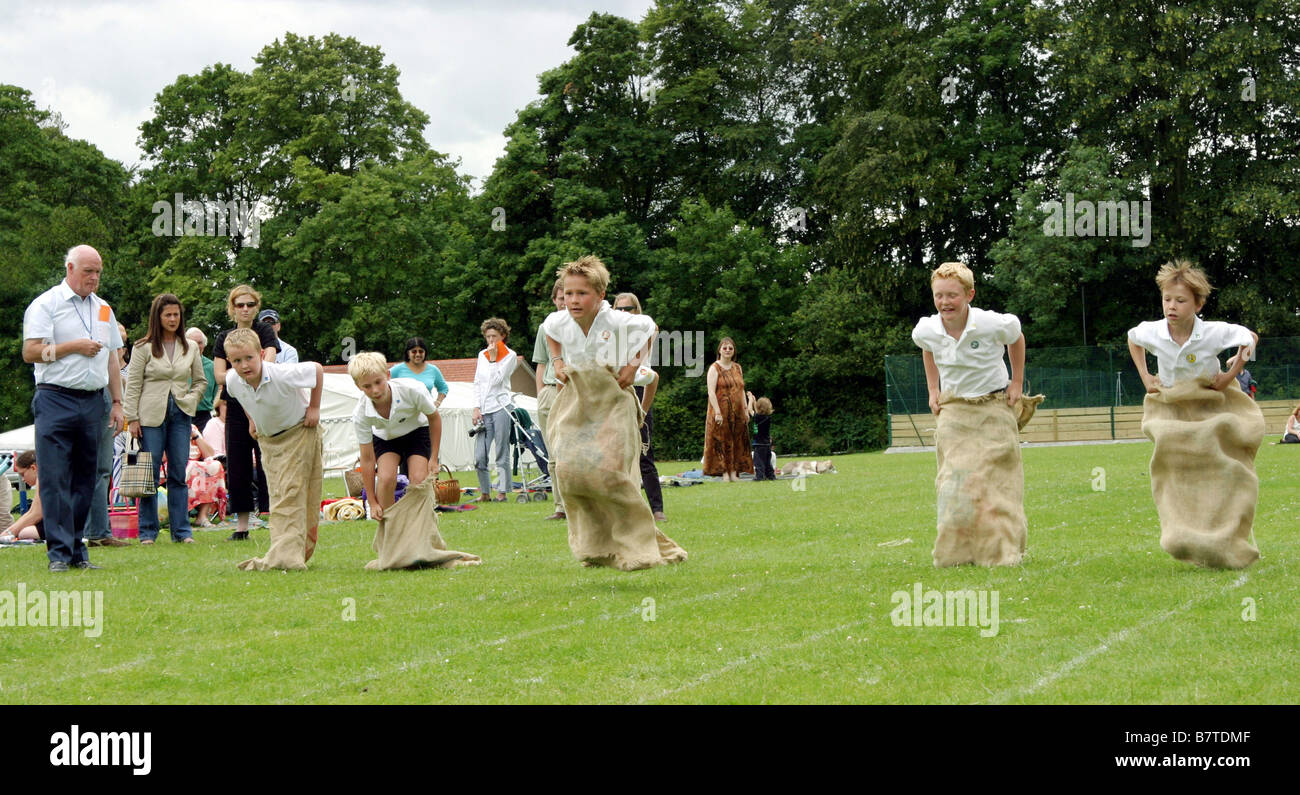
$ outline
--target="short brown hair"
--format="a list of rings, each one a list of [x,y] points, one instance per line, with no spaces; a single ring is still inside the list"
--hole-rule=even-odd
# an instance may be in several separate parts
[[[564,279],[570,276],[579,276],[585,278],[596,292],[603,295],[607,290],[610,280],[610,273],[602,261],[594,255],[586,255],[574,261],[565,264],[556,272],[560,279]]]
[[[20,453],[15,459],[14,464],[15,468],[26,469],[36,464],[36,454],[35,450],[27,450]]]
[[[1203,304],[1210,294],[1212,288],[1204,272],[1186,259],[1179,259],[1168,262],[1161,267],[1156,277],[1156,283],[1162,291],[1172,284],[1181,282],[1187,286],[1199,303]]]
[[[501,336],[503,342],[509,339],[510,332],[510,328],[507,322],[500,318],[489,318],[482,323],[480,327],[480,333],[485,334],[488,329],[495,329]]]

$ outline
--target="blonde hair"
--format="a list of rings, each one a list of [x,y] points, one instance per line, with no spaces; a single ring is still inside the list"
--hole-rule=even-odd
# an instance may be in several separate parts
[[[563,295],[564,281],[564,277],[558,275],[553,285],[550,297],[552,301],[559,295]]]
[[[614,303],[616,304],[620,301],[625,300],[629,301],[635,308],[635,314],[642,314],[643,312],[640,301],[635,294],[628,292],[617,294]]]
[[[226,358],[229,359],[230,349],[234,347],[249,349],[260,355],[262,351],[261,340],[257,333],[251,329],[235,329],[226,336],[224,342],[224,348],[226,352]]]
[[[762,415],[771,415],[773,412],[773,407],[769,398],[765,397],[761,397],[756,400],[755,405],[755,413]]]
[[[377,352],[362,352],[354,355],[347,364],[347,372],[354,382],[359,384],[365,378],[376,375],[387,376],[389,372],[386,359],[383,355]]]
[[[953,261],[943,263],[931,273],[931,283],[939,279],[954,279],[960,282],[966,291],[974,288],[974,279],[972,271],[962,262]]]
[[[237,298],[242,295],[250,295],[258,303],[255,309],[260,308],[262,298],[261,294],[249,285],[245,284],[241,284],[231,289],[228,295],[226,311],[229,318],[233,320],[236,318],[235,311],[235,303]]]
[[[1179,259],[1167,263],[1161,267],[1156,277],[1156,283],[1162,291],[1173,284],[1181,282],[1187,286],[1199,303],[1203,304],[1210,294],[1212,288],[1204,272],[1189,261],[1184,259]]]
[[[610,273],[601,260],[593,255],[586,255],[572,262],[566,263],[556,272],[560,279],[564,279],[570,276],[579,276],[586,279],[596,292],[603,295],[608,287],[610,279]]]

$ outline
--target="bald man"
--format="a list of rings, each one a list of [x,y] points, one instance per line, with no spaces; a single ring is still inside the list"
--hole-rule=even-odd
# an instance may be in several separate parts
[[[109,420],[113,427],[121,427],[124,420],[120,370],[115,352],[124,345],[112,308],[95,294],[103,268],[101,255],[90,245],[80,245],[70,249],[65,258],[66,279],[34,300],[25,311],[23,326],[23,361],[35,365],[36,393],[31,403],[35,421],[36,452],[50,572],[63,572],[70,568],[99,569],[90,560],[81,532],[91,511],[106,389],[111,405]]]

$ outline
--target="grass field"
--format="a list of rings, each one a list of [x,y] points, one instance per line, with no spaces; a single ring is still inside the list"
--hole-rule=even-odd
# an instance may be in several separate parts
[[[1025,449],[1029,553],[1020,567],[935,569],[929,556],[934,536],[934,456],[927,454],[839,456],[839,474],[807,478],[800,492],[788,481],[666,488],[667,533],[691,553],[687,563],[634,573],[582,568],[570,556],[562,524],[541,521],[552,503],[498,504],[439,518],[448,547],[482,555],[482,567],[449,571],[367,572],[373,522],[327,524],[308,573],[244,573],[233,564],[267,543],[267,530],[254,532],[255,544],[226,543],[225,532],[196,533],[199,544],[91,550],[102,571],[48,574],[42,549],[0,549],[0,589],[103,589],[103,634],[91,638],[80,628],[0,627],[0,703],[790,703],[1294,703],[1300,700],[1298,638],[1300,449],[1265,444],[1257,461],[1262,490],[1254,532],[1264,558],[1244,572],[1199,570],[1164,554],[1146,472],[1149,444]],[[891,622],[892,595],[917,583],[930,590],[985,589],[999,593],[999,632],[984,638],[977,627],[900,627]],[[1105,468],[1105,491],[1094,491],[1095,467]],[[681,463],[660,465],[665,474],[689,467]]]

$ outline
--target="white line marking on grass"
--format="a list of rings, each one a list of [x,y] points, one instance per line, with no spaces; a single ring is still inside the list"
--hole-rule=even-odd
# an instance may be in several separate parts
[[[735,658],[718,668],[704,673],[692,680],[678,687],[664,690],[653,696],[644,696],[636,703],[645,703],[662,699],[703,684],[717,677],[755,661],[764,659],[777,653],[791,651],[819,641],[826,637],[870,622],[873,619],[864,619],[817,631],[799,640],[754,652],[744,657]]]
[[[412,671],[444,660],[463,655],[479,648],[502,647],[509,643],[553,632],[566,630],[600,620],[621,620],[641,617],[640,609],[635,610],[629,605],[627,611],[618,611],[611,615],[603,614],[546,627],[531,628],[509,636],[500,636],[464,645],[451,650],[436,651],[421,659],[404,661],[381,670],[371,669],[366,673],[341,682],[331,683],[303,691],[294,696],[278,700],[277,704],[295,704],[314,694],[325,692],[336,692],[344,688],[379,679],[400,672]],[[792,579],[762,581],[688,597],[672,602],[677,607],[724,597],[739,596],[751,596],[760,589],[778,585],[792,585],[814,577],[813,572]]]
[[[1101,644],[1078,655],[1055,669],[1044,674],[1028,687],[1019,689],[1015,688],[1007,689],[990,699],[987,703],[1005,703],[1012,698],[1026,696],[1052,684],[1113,647],[1127,640],[1131,635],[1159,624],[1171,617],[1183,612],[1215,595],[1221,595],[1246,583],[1249,578],[1248,574],[1243,574],[1232,583],[1219,589],[1217,593],[1204,594],[1187,601],[1178,607],[1163,612],[1129,627],[1111,633]]]

